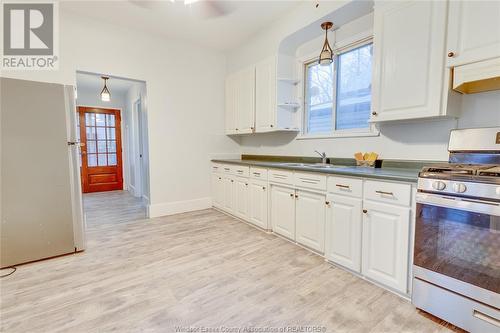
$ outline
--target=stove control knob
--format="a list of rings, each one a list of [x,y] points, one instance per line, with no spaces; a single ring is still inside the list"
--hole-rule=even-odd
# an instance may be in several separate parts
[[[465,184],[461,183],[454,183],[453,186],[453,191],[457,193],[463,193],[465,192],[467,188]]]
[[[442,181],[434,181],[432,184],[433,189],[436,190],[441,191],[445,189],[447,184]]]

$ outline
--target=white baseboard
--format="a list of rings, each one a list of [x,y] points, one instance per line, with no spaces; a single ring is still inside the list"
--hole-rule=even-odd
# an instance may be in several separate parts
[[[212,204],[211,197],[202,198],[184,201],[169,202],[157,204],[152,204],[148,206],[149,216],[151,218],[170,215],[187,212],[205,209],[211,208]]]

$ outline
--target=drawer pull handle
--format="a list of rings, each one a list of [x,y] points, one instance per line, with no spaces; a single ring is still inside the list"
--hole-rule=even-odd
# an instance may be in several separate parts
[[[231,169],[227,168],[224,168],[225,171],[229,171]]]
[[[350,186],[346,185],[338,184],[336,184],[336,187],[348,189],[350,189]]]
[[[500,327],[500,320],[497,319],[489,315],[483,313],[477,310],[473,310],[473,316],[479,319],[489,323],[495,326]]]
[[[276,177],[274,178],[286,179],[287,177],[283,175],[276,175],[278,174],[272,176]]]
[[[319,181],[311,180],[302,179],[300,180],[304,183],[313,184],[317,184],[318,182]]]
[[[376,192],[375,190],[376,193],[384,195],[389,195],[393,196],[394,194],[393,192],[389,192],[377,190]]]
[[[258,172],[253,172],[254,175],[259,176],[260,176],[260,173]]]

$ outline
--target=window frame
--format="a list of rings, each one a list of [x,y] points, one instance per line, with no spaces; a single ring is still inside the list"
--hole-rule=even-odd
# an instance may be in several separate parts
[[[307,67],[316,62],[318,56],[317,54],[305,56],[299,59],[299,63],[302,82],[300,89],[302,96],[301,111],[302,109],[300,134],[296,139],[317,139],[326,138],[349,137],[360,137],[379,136],[379,132],[374,123],[369,123],[368,128],[350,129],[336,130],[337,103],[338,68],[338,59],[339,55],[343,54],[366,45],[373,44],[373,35],[365,33],[345,41],[333,50],[334,52],[333,72],[334,78],[332,86],[333,90],[332,121],[332,131],[328,133],[319,133],[311,134],[306,132],[308,128],[308,107],[306,106],[307,96]],[[373,74],[372,79],[373,82]]]

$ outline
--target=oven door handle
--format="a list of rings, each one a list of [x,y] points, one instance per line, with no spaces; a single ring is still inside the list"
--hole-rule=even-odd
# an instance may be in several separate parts
[[[487,214],[495,216],[500,216],[500,203],[488,201],[481,200],[447,196],[435,194],[423,193],[419,192],[416,196],[416,202],[420,204],[425,204],[442,207]]]

